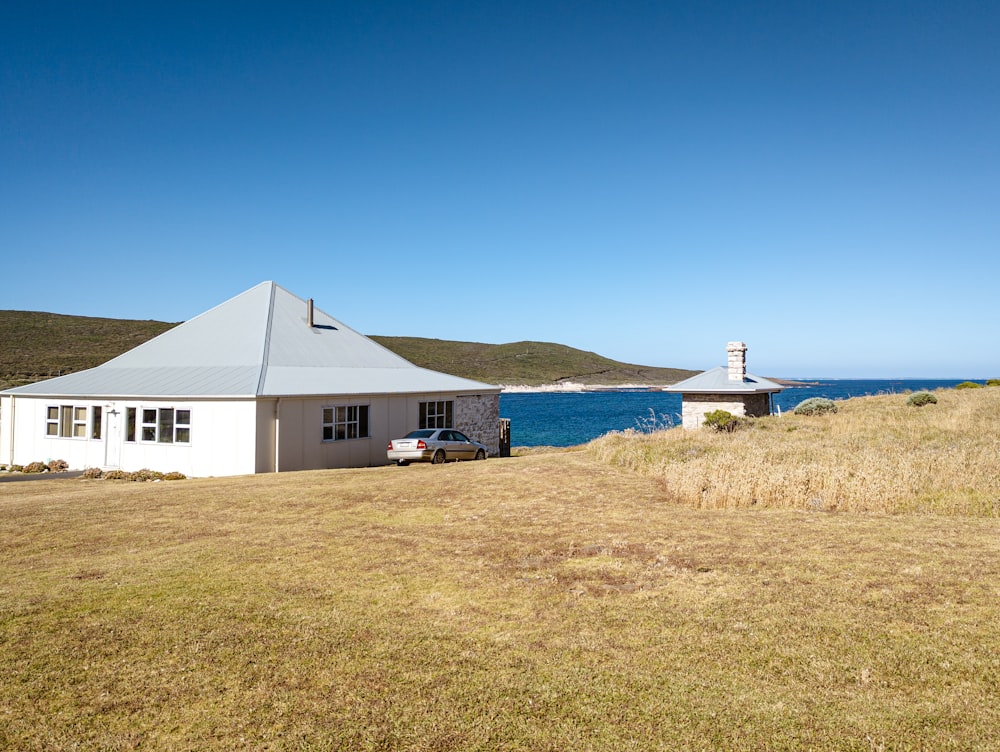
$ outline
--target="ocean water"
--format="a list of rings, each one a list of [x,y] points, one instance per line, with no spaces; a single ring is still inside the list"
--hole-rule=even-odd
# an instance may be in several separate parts
[[[654,423],[658,427],[677,426],[681,424],[681,396],[671,393],[637,390],[618,390],[614,391],[578,392],[505,393],[500,396],[500,415],[511,420],[511,443],[515,446],[575,446],[612,431],[642,428]],[[836,400],[865,395],[902,393],[952,387],[965,380],[916,379],[874,380],[833,379],[829,380],[813,380],[806,386],[787,388],[775,396],[774,405],[782,412],[790,412],[803,400],[812,397],[823,397]]]

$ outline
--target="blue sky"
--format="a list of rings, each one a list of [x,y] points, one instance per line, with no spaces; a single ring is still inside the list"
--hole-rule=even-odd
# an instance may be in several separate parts
[[[185,320],[264,280],[273,280],[363,333],[503,343],[528,339],[557,342],[632,363],[702,369],[724,364],[726,341],[745,340],[751,372],[779,376],[1000,378],[998,264],[1000,209],[1000,5],[992,2],[544,2],[15,2],[0,5],[0,245],[5,281],[0,308],[137,319]]]

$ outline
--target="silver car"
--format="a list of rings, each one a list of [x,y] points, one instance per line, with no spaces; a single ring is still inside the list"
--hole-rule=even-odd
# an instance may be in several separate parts
[[[427,461],[438,464],[451,460],[484,460],[488,454],[485,445],[470,439],[459,431],[452,429],[421,429],[412,431],[403,438],[391,440],[387,447],[387,459],[401,465],[406,465],[410,462]]]

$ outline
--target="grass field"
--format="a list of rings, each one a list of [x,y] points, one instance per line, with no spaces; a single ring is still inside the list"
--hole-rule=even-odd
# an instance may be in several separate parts
[[[954,514],[887,514],[856,509],[699,508],[681,498],[658,471],[626,467],[595,445],[582,450],[458,464],[327,471],[149,484],[58,479],[0,485],[0,748],[16,750],[863,750],[996,750],[1000,725],[1000,523],[995,517]],[[932,414],[910,409],[914,420],[930,421]]]
[[[665,489],[678,503],[703,508],[781,508],[898,513],[909,512],[1000,517],[1000,387],[936,390],[937,404],[916,408],[907,404],[908,395],[890,394],[840,401],[838,413],[819,416],[782,415],[755,420],[749,428],[732,434],[709,431],[664,431],[645,435],[634,432],[611,434],[594,442],[591,448],[604,460],[659,479]]]

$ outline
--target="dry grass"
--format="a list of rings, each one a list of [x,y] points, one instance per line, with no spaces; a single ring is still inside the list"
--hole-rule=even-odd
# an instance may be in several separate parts
[[[14,750],[286,750],[994,750],[1000,715],[1000,539],[994,519],[908,515],[891,516],[774,510],[697,510],[676,505],[660,480],[595,461],[589,452],[563,452],[456,465],[317,472],[151,484],[48,480],[0,486],[0,748]]]
[[[600,459],[658,478],[678,502],[701,508],[761,507],[895,513],[914,512],[1000,517],[1000,389],[937,390],[938,404],[917,408],[906,405],[906,395],[885,395],[841,401],[837,414],[809,417],[790,414],[757,420],[752,429],[725,435],[710,431],[667,431],[649,435],[613,434],[593,442],[591,447]]]

